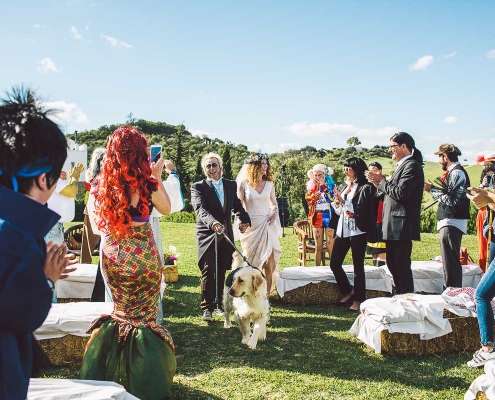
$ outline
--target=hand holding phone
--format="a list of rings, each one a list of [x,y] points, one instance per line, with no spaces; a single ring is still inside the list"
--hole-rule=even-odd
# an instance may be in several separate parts
[[[160,145],[151,145],[150,150],[150,156],[151,162],[156,162],[161,158],[162,146]]]

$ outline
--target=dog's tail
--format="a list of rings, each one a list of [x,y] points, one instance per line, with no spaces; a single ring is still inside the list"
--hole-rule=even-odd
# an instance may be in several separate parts
[[[242,266],[243,266],[244,261],[241,256],[238,252],[234,252],[233,255],[232,270],[236,269]]]

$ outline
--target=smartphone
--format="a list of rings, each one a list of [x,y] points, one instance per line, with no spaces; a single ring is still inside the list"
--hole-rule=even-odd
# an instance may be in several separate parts
[[[161,156],[162,149],[162,145],[151,145],[150,150],[150,158],[152,162],[157,162]]]

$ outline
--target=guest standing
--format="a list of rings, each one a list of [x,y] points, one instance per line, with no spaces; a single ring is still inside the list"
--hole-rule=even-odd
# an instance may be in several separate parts
[[[215,307],[215,300],[218,301],[218,309],[222,312],[221,308],[226,270],[231,268],[232,261],[233,247],[219,235],[223,231],[233,242],[234,236],[231,221],[232,212],[240,221],[239,229],[242,234],[250,224],[250,219],[237,195],[237,186],[235,181],[222,178],[222,159],[217,153],[209,153],[204,156],[201,162],[206,178],[193,184],[191,190],[191,202],[197,215],[196,230],[196,236],[198,259],[198,266],[201,272],[201,309],[203,313],[203,321],[212,321],[212,312]],[[218,251],[215,255],[215,236],[218,240]],[[218,263],[218,277],[215,273],[216,259]]]
[[[376,221],[375,231],[376,237],[377,242],[370,242],[368,241],[366,250],[367,254],[371,255],[373,260],[373,265],[378,267],[386,264],[386,242],[381,241],[382,237],[383,208],[383,196],[377,191],[375,195],[377,198]],[[367,168],[371,171],[378,172],[382,173],[382,165],[377,162],[371,162]]]
[[[397,162],[397,166],[389,181],[385,180],[385,175],[379,172],[367,171],[366,176],[384,195],[382,235],[386,243],[386,251],[387,265],[393,276],[397,294],[414,292],[414,285],[411,267],[412,240],[420,240],[420,220],[421,206],[424,182],[424,175],[422,167],[423,160],[421,152],[415,146],[415,141],[408,133],[400,132],[393,135],[390,140],[389,150],[392,154],[392,159]]]
[[[469,176],[457,159],[461,154],[460,150],[452,144],[441,144],[439,150],[435,154],[439,156],[439,162],[444,172],[442,179],[442,187],[436,187],[429,181],[425,182],[424,186],[424,190],[432,195],[433,198],[439,202],[437,212],[437,228],[439,232],[439,236],[445,282],[447,287],[462,287],[462,268],[459,257],[462,237],[467,231],[467,222],[470,216],[470,203],[466,196],[465,192],[466,188],[470,186]]]
[[[156,322],[162,267],[149,221],[151,211],[154,206],[163,214],[170,213],[170,201],[161,181],[162,170],[169,167],[162,158],[150,165],[147,142],[145,135],[132,126],[121,126],[109,138],[105,160],[95,190],[95,210],[98,220],[98,229],[103,233],[101,259],[103,274],[111,293],[114,303],[114,309],[111,315],[103,315],[92,323],[88,331],[92,333],[86,349],[81,368],[81,379],[114,381],[123,385],[129,393],[143,399],[167,399],[171,397],[171,387],[176,368],[173,340],[166,328]]]
[[[483,366],[487,362],[495,359],[494,326],[494,312],[492,308],[491,303],[495,295],[495,259],[489,266],[476,289],[474,297],[476,305],[476,311],[480,334],[481,348],[474,353],[472,360],[468,361],[467,365],[471,367],[476,367]],[[473,195],[468,194],[467,197],[479,208],[495,203],[495,193],[489,191],[485,189],[480,189],[469,187],[468,189],[474,191]]]
[[[278,211],[278,206],[275,194],[274,177],[268,154],[254,153],[246,159],[237,179],[237,194],[249,216],[251,220],[251,225],[240,237],[244,256],[254,265],[261,268],[267,280],[268,295],[271,291],[273,282],[272,277],[273,273],[276,269],[282,251],[278,239],[281,235],[281,226]]]
[[[331,204],[334,200],[333,195],[333,191],[335,183],[332,177],[333,171],[331,168],[323,164],[317,164],[307,173],[311,180],[307,182],[307,191],[305,198],[309,206],[308,221],[312,226],[315,243],[315,267],[321,264],[324,235],[326,238],[328,251],[331,254],[334,241],[334,231],[338,219],[336,216]]]
[[[335,200],[334,207],[336,214],[340,215],[336,231],[336,237],[330,262],[330,267],[334,275],[343,298],[337,304],[344,305],[352,300],[351,311],[359,311],[361,302],[365,301],[365,282],[364,261],[367,241],[376,241],[375,226],[377,200],[375,196],[376,188],[368,182],[364,174],[367,169],[366,163],[361,158],[351,157],[344,164],[344,173],[347,181],[334,191]],[[354,270],[354,288],[350,284],[348,278],[342,267],[343,260],[351,248]]]
[[[66,268],[71,263],[66,244],[57,245],[52,243],[45,244],[44,237],[57,222],[61,216],[46,207],[46,203],[54,191],[67,155],[67,142],[59,127],[51,120],[33,91],[29,89],[14,89],[8,97],[0,102],[0,379],[0,399],[26,400],[33,364],[33,332],[42,325],[50,309],[55,282],[71,269]]]

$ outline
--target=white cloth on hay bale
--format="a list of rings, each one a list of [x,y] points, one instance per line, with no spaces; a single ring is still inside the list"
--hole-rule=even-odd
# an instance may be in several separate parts
[[[94,264],[75,264],[76,271],[70,273],[68,278],[57,281],[57,298],[89,299],[91,297],[94,286],[98,266]]]
[[[483,392],[488,399],[495,399],[495,360],[489,360],[484,366],[484,374],[475,379],[471,384],[464,396],[464,400],[476,400],[478,392]]]
[[[86,337],[90,336],[86,332],[92,322],[102,314],[110,314],[113,310],[113,303],[95,302],[78,302],[76,303],[67,303],[53,304],[47,317],[41,327],[37,329],[34,333],[37,340],[42,340],[60,338],[67,335],[81,336]]]
[[[413,272],[414,288],[414,292],[436,293],[441,294],[445,285],[444,273],[442,263],[435,261],[412,261],[411,264],[412,274]],[[461,266],[463,275],[462,279],[463,287],[471,287],[476,288],[480,281],[483,273],[480,267],[476,264],[470,263],[471,264]],[[393,277],[387,266],[382,266],[386,271],[388,276]]]
[[[321,282],[337,283],[332,271],[329,266],[319,266],[317,267],[287,267],[282,270],[277,278],[276,285],[280,297],[283,297],[286,291],[293,290],[311,283],[315,284]],[[391,293],[392,291],[392,280],[386,273],[384,269],[369,266],[365,266],[366,289]],[[354,272],[353,265],[344,265],[343,268],[352,286],[354,282]]]
[[[349,331],[353,335],[375,350],[376,353],[381,353],[381,332],[386,329],[391,333],[399,333],[418,334],[421,340],[428,340],[448,334],[452,331],[451,323],[443,315],[445,309],[462,317],[474,315],[469,310],[445,302],[441,295],[406,294],[395,296],[391,298],[376,298],[367,300],[361,304],[361,312]]]
[[[68,400],[72,399],[93,400],[138,400],[138,398],[127,392],[124,387],[116,383],[108,381],[82,380],[30,378],[27,400]]]

